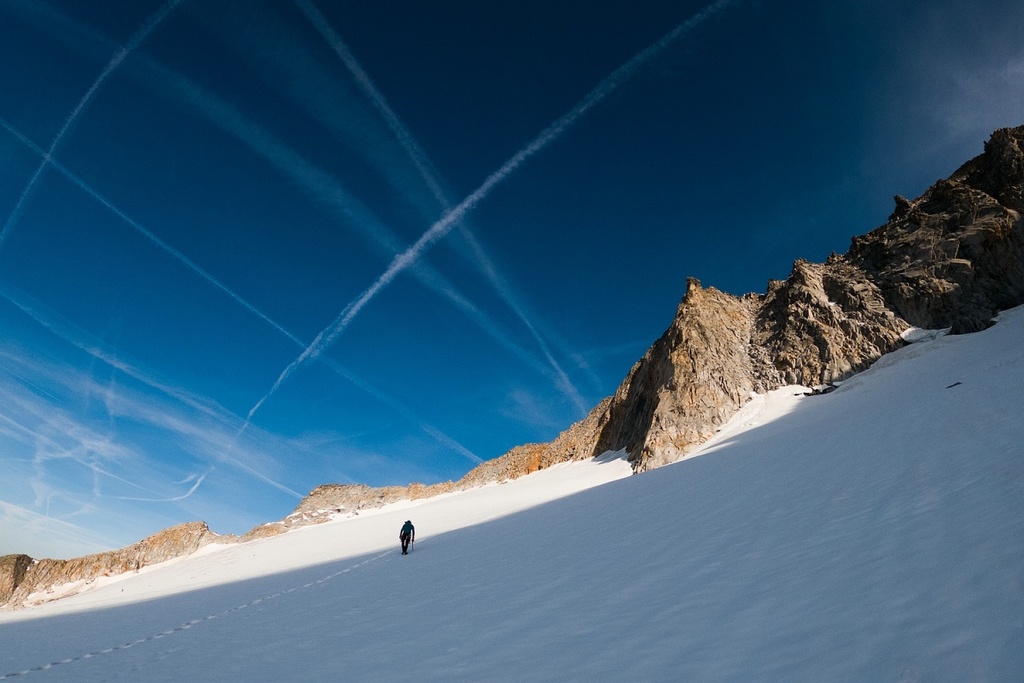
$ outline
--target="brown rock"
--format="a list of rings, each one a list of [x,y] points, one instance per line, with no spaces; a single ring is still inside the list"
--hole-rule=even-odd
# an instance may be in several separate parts
[[[67,560],[44,559],[25,562],[26,555],[5,556],[0,564],[0,586],[8,585],[12,588],[0,604],[18,605],[24,602],[32,593],[69,583],[116,575],[138,570],[145,566],[188,554],[213,541],[233,541],[233,537],[222,537],[210,531],[205,522],[190,522],[163,530],[139,542],[121,549]],[[9,565],[8,558],[15,558]]]
[[[0,557],[0,605],[6,603],[12,596],[15,590],[23,581],[26,571],[33,561],[30,556],[22,554],[13,554]]]
[[[842,379],[865,368],[882,355],[903,345],[899,334],[910,326],[888,309],[881,293],[862,270],[850,264],[843,258],[833,255],[825,265],[797,261],[789,278],[770,287],[758,314],[753,346],[766,349],[779,376],[772,388],[786,384],[816,385]]]
[[[815,385],[835,381],[858,371],[903,343],[900,336],[910,325],[967,332],[984,328],[998,311],[1024,303],[1024,126],[996,131],[981,154],[914,200],[895,197],[896,208],[885,225],[854,239],[846,256],[832,255],[823,265],[798,260],[786,281],[770,281],[765,295],[732,296],[691,280],[670,326],[630,371],[616,392],[550,443],[519,446],[500,457],[477,466],[456,483],[383,487],[329,484],[315,488],[285,520],[255,528],[242,538],[246,540],[277,534],[296,526],[323,522],[340,512],[352,514],[399,500],[420,498],[516,478],[563,461],[584,459],[623,450],[636,471],[674,461],[707,439],[749,399],[751,392],[771,390],[788,383]],[[0,600],[14,604],[39,588],[133,569],[193,551],[215,538],[203,523],[175,527],[122,550],[70,560],[32,560],[25,555],[0,557]]]
[[[712,435],[715,429],[748,400],[756,385],[754,367],[749,348],[754,316],[746,301],[711,288],[704,290],[696,279],[691,278],[672,325],[632,369],[611,400],[593,455],[623,449],[637,471],[675,460]]]

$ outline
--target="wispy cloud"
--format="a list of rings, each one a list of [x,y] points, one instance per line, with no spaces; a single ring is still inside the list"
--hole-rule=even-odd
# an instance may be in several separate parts
[[[318,334],[312,343],[282,371],[268,392],[250,409],[246,423],[250,422],[254,415],[298,368],[319,356],[336,341],[356,316],[385,288],[400,274],[418,262],[422,255],[444,237],[497,186],[531,158],[543,150],[560,137],[591,109],[602,101],[630,78],[644,65],[652,60],[681,38],[724,10],[731,4],[731,0],[718,0],[675,28],[654,44],[643,50],[604,79],[568,112],[555,121],[487,178],[476,190],[447,212],[402,253],[396,255],[386,270],[360,295],[346,305],[332,323]]]
[[[269,325],[300,348],[305,348],[306,343],[272,319],[220,281],[122,211],[106,198],[76,175],[57,161],[51,161],[53,167],[101,204],[136,230],[152,243],[186,266],[193,272]],[[479,464],[481,459],[442,431],[416,415],[392,397],[377,389],[337,363],[330,360],[327,365],[337,374],[397,411],[426,433],[436,438],[442,444],[453,449]],[[136,376],[135,371],[94,342],[85,348],[79,337],[76,346],[130,376]],[[65,333],[46,318],[38,315],[35,309],[24,303],[25,296],[10,300],[53,332],[63,336]],[[42,155],[47,153],[0,117],[0,125],[36,153]],[[169,394],[177,390],[169,386],[155,387]],[[187,405],[193,397],[188,395],[176,397]],[[209,406],[195,405],[196,409],[209,413]],[[222,414],[216,414],[219,419],[230,419]],[[244,431],[247,424],[238,432]]]
[[[506,396],[506,400],[501,409],[501,413],[507,418],[519,424],[526,425],[545,431],[562,428],[564,425],[553,416],[557,413],[552,408],[549,401],[540,399],[532,393],[524,389],[515,389]]]
[[[209,400],[165,382],[160,381],[119,358],[117,354],[98,339],[82,331],[61,316],[50,310],[46,306],[10,284],[0,282],[0,297],[4,298],[18,309],[56,337],[123,374],[172,398],[201,414],[223,421],[230,421],[230,413]]]
[[[114,492],[124,492],[129,496],[156,497],[163,486],[158,470],[150,465],[143,450],[126,438],[107,429],[103,420],[62,407],[99,388],[91,377],[72,367],[61,367],[50,359],[37,357],[29,351],[8,346],[0,356],[0,389],[5,399],[0,406],[0,449],[5,478],[0,485],[5,499],[27,513],[34,529],[39,527],[59,535],[75,527],[73,520],[85,518],[94,530],[106,526],[113,520],[108,502]],[[80,548],[87,545],[83,552],[112,547],[116,543],[106,540],[99,545],[81,543],[90,535],[82,533],[72,545],[61,535],[61,546]],[[15,545],[7,551],[39,553],[40,539],[36,538],[26,545]],[[45,395],[20,380],[22,375],[30,375],[48,389]],[[125,530],[149,514],[138,510],[131,523],[122,525]],[[13,541],[5,530],[4,543]]]
[[[114,496],[115,499],[120,500],[143,502],[175,502],[183,500],[191,496],[199,487],[207,476],[207,472],[199,476],[191,475],[178,484],[193,482],[191,487],[185,493],[175,496],[163,498],[146,498],[123,496]]]
[[[961,65],[947,65],[946,76],[952,81],[953,87],[945,89],[943,97],[939,89],[932,93],[935,98],[933,114],[951,135],[968,131],[975,136],[986,135],[996,127],[1018,125],[1024,120],[1024,98],[1020,97],[1024,89],[1024,47],[1020,47],[1015,54],[1007,54],[1005,58],[974,68],[965,68]]]
[[[864,166],[877,165],[887,173],[915,177],[916,186],[900,190],[905,194],[923,191],[937,167],[952,170],[965,159],[978,153],[979,144],[997,127],[1021,125],[1024,115],[1024,27],[1024,4],[1010,1],[986,5],[990,12],[979,12],[973,5],[946,0],[927,3],[912,3],[900,8],[901,18],[884,37],[893,45],[882,47],[892,55],[877,76],[878,101],[864,111],[874,117],[876,144]],[[891,195],[892,181],[885,176],[880,180]],[[914,25],[913,32],[900,29],[904,25]]]
[[[0,410],[0,437],[8,443],[8,459],[16,456],[10,454],[12,444],[20,444],[30,462],[34,477],[30,484],[36,494],[35,505],[40,505],[56,491],[43,486],[47,467],[55,461],[73,462],[92,474],[93,481],[92,492],[99,495],[100,479],[125,485],[138,490],[147,491],[145,487],[113,472],[108,465],[128,459],[133,455],[129,449],[113,441],[109,435],[99,434],[51,403],[28,397],[15,386],[0,381],[6,400]],[[3,359],[5,371],[11,366],[11,357],[5,354]]]
[[[4,529],[0,547],[0,554],[24,553],[36,558],[47,557],[68,557],[85,555],[117,547],[120,542],[117,538],[97,533],[93,530],[64,520],[56,519],[24,507],[0,501],[0,528]]]
[[[303,445],[257,430],[244,443],[234,444],[229,426],[170,397],[141,382],[115,371],[121,379],[116,386],[98,379],[75,355],[52,351],[61,344],[55,340],[42,340],[30,347],[4,346],[0,361],[0,468],[6,473],[0,484],[0,499],[58,522],[87,525],[115,540],[104,547],[123,545],[184,519],[204,518],[219,530],[241,532],[268,517],[253,518],[252,496],[260,497],[264,511],[302,497],[294,489],[281,483],[281,477],[296,475],[288,460],[304,453]],[[34,543],[8,549],[39,556]],[[46,393],[21,381],[18,376],[30,376]],[[89,395],[104,394],[102,401],[87,401]],[[246,480],[251,477],[265,487],[253,486]],[[11,542],[6,531],[1,543]]]
[[[359,230],[382,258],[390,258],[401,249],[402,242],[368,207],[341,186],[332,175],[310,162],[292,148],[230,104],[187,78],[141,54],[135,57],[124,73],[158,94],[190,107],[254,150],[321,204],[332,209],[348,228]],[[128,215],[98,191],[7,122],[0,118],[0,125],[49,163],[69,180],[136,230],[147,239],[272,327],[301,349],[306,349],[309,344],[284,328],[193,261]],[[475,305],[441,274],[427,264],[417,264],[413,272],[426,286],[446,299],[512,355],[543,375],[548,371],[535,357],[515,341],[492,317]],[[59,27],[61,33],[73,34],[79,43],[107,46],[111,42],[103,35],[41,2],[15,3],[31,20]],[[406,409],[402,413],[428,434],[439,437],[445,433]],[[449,436],[444,436],[441,441],[476,462],[478,457]],[[347,370],[340,373],[350,380],[354,375]],[[365,390],[370,385],[364,381],[355,383]],[[384,402],[393,406],[399,404],[393,398]],[[379,398],[385,394],[374,389],[373,394]],[[248,429],[247,419],[238,434]],[[340,367],[336,363],[330,366],[336,373]]]
[[[60,340],[101,362],[147,389],[148,394],[130,391],[126,384],[112,394],[107,386],[102,387],[106,409],[111,412],[188,440],[192,452],[213,462],[224,462],[293,497],[301,498],[301,494],[264,473],[263,469],[274,465],[274,460],[255,451],[234,449],[231,434],[239,419],[215,402],[162,380],[121,359],[103,343],[80,330],[38,302],[8,285],[0,289],[0,295]],[[63,364],[49,366],[37,362],[24,374],[38,378],[45,378],[61,396],[80,396],[96,392],[92,378],[77,372]],[[159,395],[171,399],[178,408],[164,400],[154,401],[151,397],[154,391]]]

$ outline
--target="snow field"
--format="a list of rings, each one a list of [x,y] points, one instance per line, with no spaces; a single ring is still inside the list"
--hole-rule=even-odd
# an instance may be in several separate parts
[[[1024,679],[1024,527],[1024,309],[1014,309],[986,332],[914,344],[885,358],[826,396],[805,397],[792,387],[756,399],[696,457],[631,478],[621,461],[564,465],[524,479],[321,525],[241,546],[227,546],[176,561],[59,602],[0,616],[0,675],[27,671],[28,680],[67,681],[285,680],[416,681],[549,680],[1007,681]],[[408,558],[396,552],[398,527],[408,517],[416,524],[419,541]]]

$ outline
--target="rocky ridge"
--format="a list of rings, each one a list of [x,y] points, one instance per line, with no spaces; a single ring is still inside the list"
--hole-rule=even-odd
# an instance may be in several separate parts
[[[707,288],[692,279],[670,328],[635,366],[613,397],[594,452],[625,449],[635,471],[677,460],[705,440],[744,404],[751,391],[762,391],[790,384],[819,385],[841,380],[867,367],[880,356],[903,345],[902,334],[912,327],[970,332],[986,328],[998,311],[1024,303],[1024,136],[1024,126],[996,131],[985,145],[984,153],[963,165],[948,179],[938,181],[914,202],[896,196],[896,209],[885,224],[865,235],[854,238],[846,255],[832,255],[823,265],[797,260],[787,280],[769,282],[766,294],[736,297]]]
[[[100,578],[136,571],[146,566],[189,554],[210,543],[224,538],[212,532],[204,522],[190,522],[163,530],[141,541],[117,550],[70,559],[46,559],[36,560],[24,554],[0,556],[0,605],[22,605],[48,601],[55,587],[76,583],[88,584]]]
[[[632,368],[616,392],[550,443],[523,445],[477,467],[457,482],[382,488],[330,484],[316,487],[286,519],[258,527],[242,537],[216,536],[201,522],[174,527],[124,549],[71,560],[36,560],[20,554],[0,557],[0,604],[18,605],[45,587],[118,573],[191,552],[207,543],[245,541],[401,500],[422,498],[522,476],[560,462],[587,459],[610,451],[623,453],[636,472],[678,460],[714,434],[752,395],[790,384],[827,385],[861,371],[885,353],[904,345],[902,334],[914,327],[965,333],[986,328],[997,312],[1024,302],[1024,128],[997,129],[982,153],[914,200],[895,197],[896,209],[885,224],[852,240],[850,251],[819,264],[798,260],[786,280],[769,281],[766,293],[732,296],[691,279],[671,325]]]

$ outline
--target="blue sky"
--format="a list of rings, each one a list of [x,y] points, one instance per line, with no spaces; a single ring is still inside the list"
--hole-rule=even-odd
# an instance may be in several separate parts
[[[284,516],[315,485],[340,481],[376,485],[447,481],[521,443],[550,440],[614,390],[633,363],[669,323],[689,275],[733,294],[764,290],[769,278],[785,278],[795,257],[820,261],[885,220],[896,193],[912,197],[980,151],[992,128],[1024,124],[1024,6],[1017,2],[637,2],[554,3],[253,1],[103,2],[0,0],[0,458],[0,553],[64,556],[124,545],[177,522],[203,518],[218,532],[237,532]]]

